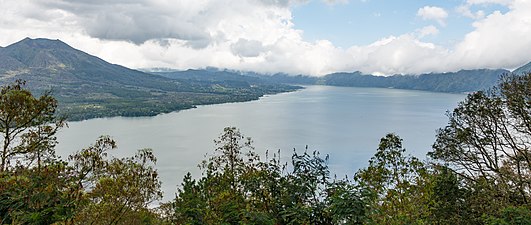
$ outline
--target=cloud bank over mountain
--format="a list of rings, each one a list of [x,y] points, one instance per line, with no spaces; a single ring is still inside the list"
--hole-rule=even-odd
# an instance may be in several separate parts
[[[383,74],[439,72],[478,68],[514,68],[531,60],[529,54],[531,47],[531,0],[469,0],[454,8],[446,8],[430,5],[418,8],[416,16],[423,20],[434,23],[402,34],[383,37],[368,45],[356,45],[346,48],[339,47],[327,40],[308,41],[304,39],[304,31],[297,29],[293,21],[293,9],[308,4],[309,0],[227,0],[223,1],[207,0],[174,1],[168,0],[126,0],[109,1],[99,0],[43,0],[39,1],[21,0],[4,0],[0,9],[0,45],[5,46],[26,37],[43,37],[60,39],[75,47],[111,62],[135,68],[156,67],[167,67],[179,69],[202,68],[209,66],[269,73],[283,72],[294,74],[322,75],[339,71],[360,71],[366,73]],[[450,47],[426,41],[425,37],[436,36],[448,28],[447,21],[454,17],[472,18],[472,30]],[[505,12],[496,11],[487,13],[476,7],[487,4],[497,4],[506,8]],[[340,7],[350,2],[323,0],[330,7]]]

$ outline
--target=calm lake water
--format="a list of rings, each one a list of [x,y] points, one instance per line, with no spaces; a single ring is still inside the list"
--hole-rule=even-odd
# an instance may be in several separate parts
[[[237,126],[245,136],[252,137],[256,151],[263,155],[266,150],[275,151],[281,149],[283,158],[289,159],[294,148],[302,152],[307,144],[310,150],[319,150],[323,155],[330,154],[329,164],[331,171],[341,177],[347,175],[351,177],[358,169],[366,166],[368,160],[375,152],[380,138],[391,132],[395,133],[404,139],[404,147],[413,155],[424,158],[425,153],[429,151],[435,139],[435,131],[447,123],[446,110],[452,110],[466,95],[391,89],[335,87],[327,86],[309,86],[303,90],[264,97],[257,101],[203,106],[193,109],[150,117],[128,118],[119,117],[98,119],[69,123],[69,127],[62,130],[58,136],[57,152],[64,157],[73,152],[89,146],[101,135],[109,135],[117,141],[119,147],[113,154],[120,157],[133,155],[138,149],[152,148],[158,158],[157,167],[163,183],[164,201],[173,199],[176,188],[181,182],[185,172],[190,171],[196,177],[201,176],[197,166],[207,153],[211,153],[214,148],[213,140],[219,136],[225,126]]]

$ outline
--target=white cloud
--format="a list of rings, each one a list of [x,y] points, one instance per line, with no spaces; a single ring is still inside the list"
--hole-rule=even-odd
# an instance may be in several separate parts
[[[470,5],[461,5],[455,10],[459,13],[469,18],[476,19],[481,19],[485,17],[485,12],[481,10],[475,11],[477,12],[472,12],[470,8]]]
[[[425,20],[433,20],[437,21],[440,25],[444,26],[446,23],[445,21],[448,16],[448,14],[443,8],[432,6],[424,6],[417,11],[417,16],[418,16]]]
[[[354,56],[354,66],[364,73],[391,74],[395,74],[412,73],[416,74],[428,71],[439,72],[443,72],[440,58],[446,58],[448,54],[447,50],[429,43],[422,42],[418,40],[412,35],[404,35],[396,37],[394,36],[382,39],[368,46],[356,46],[349,49],[349,53]]]
[[[515,2],[515,0],[467,0],[466,3],[461,5],[456,8],[456,11],[462,15],[476,20],[483,19],[485,16],[485,12],[482,10],[478,10],[474,12],[470,8],[477,5],[492,5],[492,4],[505,6],[507,7],[511,7]]]
[[[466,1],[468,5],[483,4],[494,4],[505,5],[507,6],[513,3],[513,0],[468,0]]]
[[[232,44],[231,45],[231,50],[233,54],[238,56],[245,57],[256,57],[265,52],[266,48],[260,41],[243,39],[239,39],[238,41]]]
[[[423,37],[432,35],[436,35],[440,32],[439,31],[435,26],[431,25],[429,25],[417,30],[417,31],[419,38],[423,38]]]
[[[349,3],[349,0],[323,0],[325,3],[333,5],[334,4],[345,4]]]
[[[454,55],[454,59],[460,61],[452,63],[459,64],[465,68],[473,68],[482,67],[497,68],[501,67],[512,68],[522,65],[530,60],[529,52],[531,52],[531,38],[529,38],[531,34],[531,1],[525,0],[515,0],[509,4],[510,6],[509,11],[504,14],[498,11],[486,16],[485,18],[477,21],[473,24],[474,30],[466,35],[463,41],[456,46]]]

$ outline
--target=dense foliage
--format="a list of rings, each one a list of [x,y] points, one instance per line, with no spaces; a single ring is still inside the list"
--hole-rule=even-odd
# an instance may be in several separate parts
[[[477,92],[472,94],[451,113],[448,126],[438,131],[437,139],[433,147],[434,151],[428,154],[433,158],[447,165],[461,180],[460,186],[466,193],[464,197],[466,207],[470,212],[469,217],[474,218],[485,217],[502,217],[507,213],[525,216],[527,222],[531,222],[529,215],[531,195],[531,74],[520,76],[505,76],[500,85],[486,92]]]
[[[367,167],[359,170],[352,178],[338,179],[331,175],[327,165],[328,157],[307,149],[301,152],[294,151],[289,161],[285,162],[279,151],[261,158],[254,150],[251,139],[244,136],[237,128],[227,127],[215,142],[216,149],[200,163],[202,174],[195,179],[189,172],[178,188],[175,199],[154,209],[149,204],[161,198],[160,183],[154,165],[157,159],[149,149],[140,150],[135,156],[123,158],[108,157],[108,151],[116,147],[116,142],[103,135],[95,144],[73,154],[65,161],[54,155],[55,133],[65,125],[64,120],[55,116],[57,101],[46,93],[37,99],[23,87],[23,81],[2,87],[0,101],[0,131],[2,138],[0,181],[0,223],[5,224],[292,224],[531,224],[531,154],[531,74],[518,76],[505,76],[500,85],[490,90],[472,93],[449,115],[449,124],[437,132],[437,139],[426,161],[408,155],[399,136],[391,133],[383,137]]]
[[[228,127],[216,142],[217,146],[215,153],[202,163],[203,175],[201,179],[195,181],[189,174],[184,178],[182,186],[179,190],[175,201],[171,203],[172,214],[168,219],[177,224],[314,224],[329,224],[342,221],[359,221],[363,215],[358,209],[363,210],[363,201],[359,198],[361,194],[345,180],[331,180],[328,168],[326,164],[327,157],[323,158],[316,152],[310,153],[306,151],[301,154],[294,152],[289,165],[281,163],[280,152],[263,161],[254,152],[251,146],[251,140],[244,137],[235,127]]]
[[[115,142],[108,137],[103,136],[97,140],[95,144],[72,155],[65,161],[55,155],[54,147],[56,143],[55,134],[65,124],[63,119],[54,116],[57,105],[57,101],[47,93],[36,99],[28,90],[23,88],[24,82],[18,81],[2,88],[0,99],[0,130],[2,141],[0,176],[0,224],[51,224],[59,222],[65,224],[140,224],[158,217],[148,209],[148,204],[161,197],[160,184],[157,173],[153,166],[156,160],[150,149],[140,150],[135,156],[124,158],[107,157],[108,151],[116,147]]]

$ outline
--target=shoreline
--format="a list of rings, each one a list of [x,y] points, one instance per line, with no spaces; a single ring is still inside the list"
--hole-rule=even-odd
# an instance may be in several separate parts
[[[287,93],[291,93],[299,91],[306,89],[308,85],[304,86],[300,85],[295,85],[292,87],[297,87],[292,90],[282,91],[280,92],[264,94],[255,98],[252,98],[233,101],[222,101],[214,103],[199,104],[187,106],[176,110],[169,111],[165,111],[153,112],[153,114],[140,115],[128,116],[121,115],[111,116],[98,116],[86,118],[77,119],[74,115],[73,119],[69,119],[69,115],[58,115],[67,117],[66,122],[80,122],[94,119],[117,118],[115,117],[130,118],[144,118],[153,117],[161,115],[166,114],[188,110],[197,108],[200,106],[204,106],[224,104],[237,103],[256,101],[262,98],[275,95]]]

